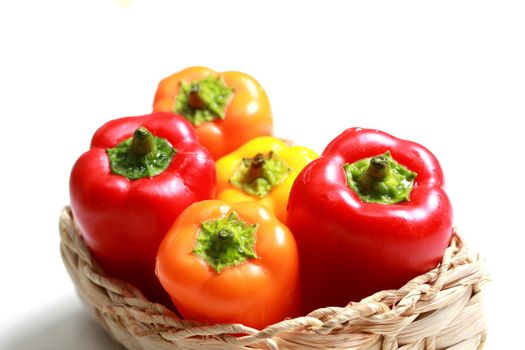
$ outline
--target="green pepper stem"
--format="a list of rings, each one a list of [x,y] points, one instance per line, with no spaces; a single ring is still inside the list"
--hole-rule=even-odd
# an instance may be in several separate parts
[[[390,166],[388,158],[382,155],[374,157],[370,159],[370,163],[366,171],[363,175],[359,180],[361,187],[365,190],[369,190],[373,185],[375,183],[383,181],[388,175],[390,170]]]
[[[233,238],[234,234],[233,233],[230,229],[226,228],[223,228],[218,231],[217,235],[219,239],[224,240]]]
[[[274,157],[274,152],[270,151],[268,154],[258,153],[253,157],[244,157],[235,171],[229,182],[236,187],[251,195],[260,197],[264,197],[276,186],[282,183],[288,176],[292,169],[283,160],[278,157]]]
[[[195,127],[205,122],[211,122],[217,119],[225,119],[225,114],[226,108],[234,91],[225,83],[223,78],[219,76],[210,75],[204,79],[185,82],[181,82],[179,86],[179,92],[176,98],[173,111],[190,121]]]
[[[201,109],[205,107],[205,104],[199,94],[200,87],[199,84],[192,84],[188,97],[188,104],[191,108],[196,109]]]
[[[255,249],[255,233],[258,227],[257,224],[248,224],[241,220],[234,211],[229,216],[202,222],[197,238],[197,241],[193,253],[201,258],[219,273],[225,268],[231,266],[235,266],[251,258],[258,258]]]
[[[370,160],[370,164],[366,172],[366,175],[372,177],[376,181],[381,181],[385,179],[388,175],[390,168],[389,164],[389,160],[381,155],[374,157]]]
[[[389,151],[383,154],[375,157],[361,159],[350,164],[348,163],[343,166],[349,187],[360,197],[363,202],[385,204],[394,204],[410,200],[410,193],[414,186],[414,181],[417,174],[399,163],[392,158]]]
[[[144,127],[139,127],[134,132],[131,146],[131,150],[137,155],[143,156],[150,153],[154,150],[155,146],[153,139],[153,135]]]
[[[255,180],[263,175],[263,167],[265,163],[265,161],[264,157],[262,153],[258,153],[254,157],[250,166],[248,177],[249,177],[248,181],[250,182]]]

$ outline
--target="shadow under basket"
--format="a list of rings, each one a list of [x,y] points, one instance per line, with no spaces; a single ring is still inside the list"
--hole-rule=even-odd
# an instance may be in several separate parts
[[[307,350],[328,349],[379,349],[383,350],[404,349],[482,349],[487,333],[483,310],[481,287],[488,279],[479,258],[470,256],[464,243],[459,235],[455,233],[440,265],[434,269],[413,279],[398,290],[388,290],[380,291],[358,302],[351,302],[345,307],[330,307],[318,309],[303,317],[285,320],[259,331],[239,324],[204,325],[194,321],[181,319],[173,312],[162,305],[150,302],[134,287],[128,283],[105,276],[92,260],[88,250],[79,234],[70,207],[65,207],[60,216],[61,253],[65,265],[80,297],[94,317],[114,339],[130,350],[215,349],[295,349]]]

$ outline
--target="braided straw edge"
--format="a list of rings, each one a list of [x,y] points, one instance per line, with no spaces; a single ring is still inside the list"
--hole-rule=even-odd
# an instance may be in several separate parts
[[[290,349],[322,349],[389,350],[482,349],[487,333],[481,294],[483,284],[488,281],[479,256],[471,257],[461,237],[455,233],[440,265],[434,269],[413,279],[400,289],[380,291],[358,302],[351,302],[345,307],[329,307],[315,310],[306,316],[286,320],[267,327],[261,331],[238,324],[203,325],[197,322],[181,319],[174,313],[162,305],[150,302],[134,286],[122,281],[106,277],[92,259],[78,231],[69,206],[61,211],[59,226],[61,239],[60,246],[64,264],[76,288],[78,295],[92,315],[113,338],[130,350],[215,349],[269,349],[273,350]]]

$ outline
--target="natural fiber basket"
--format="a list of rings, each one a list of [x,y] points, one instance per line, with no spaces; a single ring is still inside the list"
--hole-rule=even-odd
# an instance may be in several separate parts
[[[136,288],[124,282],[104,276],[93,261],[77,230],[70,210],[67,206],[60,216],[61,250],[63,260],[81,298],[98,321],[113,338],[130,350],[217,349],[297,349],[306,350],[329,349],[379,349],[383,350],[404,349],[482,349],[487,332],[484,317],[480,288],[487,279],[479,259],[470,257],[460,236],[455,234],[438,267],[410,281],[400,289],[381,291],[359,302],[353,302],[345,307],[329,307],[316,310],[304,317],[286,320],[268,327],[261,331],[238,324],[203,325],[189,320],[183,320],[162,305],[148,302]]]

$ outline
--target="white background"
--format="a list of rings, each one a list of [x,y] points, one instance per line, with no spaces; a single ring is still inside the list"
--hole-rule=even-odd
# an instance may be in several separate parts
[[[517,321],[523,292],[523,254],[525,180],[523,124],[518,124],[525,115],[525,7],[518,1],[359,1],[168,1],[152,0],[20,1],[0,2],[0,198],[2,209],[0,213],[0,349],[47,349],[118,349],[89,317],[85,315],[59,257],[58,214],[68,202],[68,174],[76,158],[87,149],[93,131],[110,118],[149,113],[158,80],[190,65],[206,65],[219,71],[240,70],[255,76],[267,91],[273,107],[276,134],[321,152],[326,143],[350,125],[375,128],[424,144],[439,157],[447,177],[447,188],[455,208],[455,221],[468,241],[485,257],[493,280],[486,288],[486,309],[490,330],[488,349],[514,349],[523,332]]]

